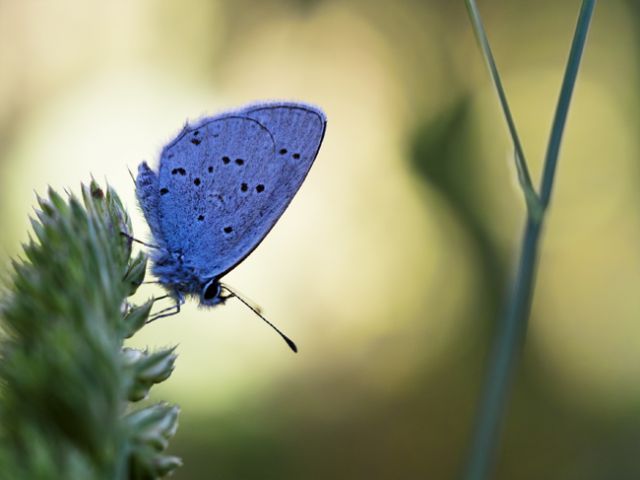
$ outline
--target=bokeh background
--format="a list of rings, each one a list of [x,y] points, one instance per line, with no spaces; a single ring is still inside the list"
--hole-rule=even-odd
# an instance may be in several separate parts
[[[135,340],[135,346],[179,344],[177,371],[152,397],[181,404],[181,424],[170,450],[185,460],[175,479],[453,479],[463,464],[491,338],[512,272],[524,215],[505,126],[462,1],[305,0],[149,0],[79,1],[0,0],[0,264],[5,270],[27,236],[36,193],[51,187],[75,189],[92,175],[115,186],[131,212],[137,237],[148,238],[128,171],[145,158],[155,165],[160,148],[190,119],[259,99],[296,99],[318,104],[328,113],[328,130],[318,160],[288,211],[260,247],[225,279],[262,306],[269,317],[300,344],[297,357],[246,308],[233,302],[209,311],[188,304],[181,315],[148,326]],[[529,335],[506,420],[496,479],[640,479],[640,304],[639,109],[640,1],[606,0],[597,6],[564,140],[550,217],[546,227]],[[479,3],[533,173],[537,179],[580,0],[492,0]],[[140,294],[142,299],[161,291],[150,286]]]

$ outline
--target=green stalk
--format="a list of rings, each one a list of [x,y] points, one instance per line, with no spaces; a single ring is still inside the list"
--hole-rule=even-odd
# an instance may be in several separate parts
[[[557,105],[546,155],[539,196],[541,207],[540,216],[528,209],[517,274],[497,337],[485,383],[470,454],[464,478],[468,480],[480,480],[489,478],[494,466],[500,431],[514,369],[522,351],[532,302],[540,238],[546,211],[550,201],[561,142],[579,66],[596,0],[583,0]],[[466,0],[478,38],[486,39],[474,0]],[[483,50],[487,56],[488,41]],[[491,76],[498,78],[496,69]],[[507,120],[511,128],[512,122],[508,115]]]
[[[544,208],[548,206],[551,196],[560,147],[571,99],[583,52],[596,0],[584,0],[579,16],[568,60],[555,114],[546,155],[543,175],[540,192],[540,197]]]
[[[167,379],[173,370],[176,356],[172,347],[152,352],[125,348],[123,343],[146,323],[153,300],[139,306],[132,306],[128,300],[144,279],[147,262],[145,254],[132,256],[131,245],[120,232],[132,233],[129,218],[115,192],[110,189],[103,190],[93,181],[90,186],[83,186],[81,199],[71,195],[66,199],[51,190],[47,198],[39,198],[33,226],[33,238],[25,245],[23,258],[14,261],[14,269],[0,298],[0,480],[53,479],[78,480],[154,480],[170,474],[181,464],[180,460],[164,452],[177,427],[178,407],[161,403],[140,407],[135,403],[146,398],[152,386]]]
[[[502,109],[512,141],[514,149],[514,159],[518,175],[518,179],[523,192],[528,210],[532,211],[536,216],[540,216],[540,204],[538,196],[533,186],[524,153],[511,112],[507,99],[491,49],[487,36],[484,29],[479,11],[474,0],[466,0],[467,9],[474,29],[475,35],[484,57]]]

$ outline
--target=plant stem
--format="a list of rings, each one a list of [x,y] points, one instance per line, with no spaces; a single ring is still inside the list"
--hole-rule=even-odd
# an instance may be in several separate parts
[[[514,158],[520,185],[523,191],[528,209],[538,212],[539,208],[539,200],[532,183],[526,160],[524,153],[511,112],[498,70],[490,46],[482,21],[479,10],[476,4],[475,0],[465,0],[465,1],[478,43],[482,51],[484,57],[500,103],[514,147]]]
[[[595,6],[596,0],[584,0],[580,12],[567,64],[552,126],[545,162],[540,191],[540,198],[544,209],[547,207],[550,201],[560,147],[572,95],[588,31]]]
[[[82,479],[151,480],[162,478],[177,468],[181,460],[164,452],[177,427],[178,407],[161,403],[138,407],[133,405],[146,397],[152,386],[167,379],[175,367],[175,348],[166,348],[152,352],[123,347],[124,341],[146,324],[154,299],[141,306],[130,305],[129,298],[143,282],[148,259],[143,253],[133,257],[127,236],[132,233],[129,217],[115,192],[93,182],[83,187],[81,200],[72,194],[66,199],[51,189],[47,198],[39,198],[33,221],[33,238],[24,248],[23,258],[16,260],[0,301],[0,433],[0,479]]]
[[[484,390],[465,478],[469,480],[478,480],[487,478],[494,462],[495,452],[499,436],[501,423],[505,408],[513,371],[517,359],[520,355],[524,342],[533,293],[540,234],[542,229],[542,219],[529,216],[525,227],[516,279],[509,298],[503,321],[498,332],[489,371],[485,380]]]
[[[585,42],[596,0],[583,0],[556,109],[546,156],[540,191],[540,199],[543,207],[541,215],[534,215],[529,208],[522,243],[518,268],[514,285],[509,297],[503,319],[498,332],[489,370],[486,378],[468,463],[464,479],[469,480],[480,480],[488,478],[493,468],[501,426],[514,369],[522,351],[530,312],[534,288],[540,236],[546,211],[550,201],[562,136]],[[472,18],[476,27],[477,20]]]

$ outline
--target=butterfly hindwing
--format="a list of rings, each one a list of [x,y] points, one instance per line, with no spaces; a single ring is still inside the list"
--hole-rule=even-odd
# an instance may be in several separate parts
[[[316,156],[324,133],[325,123],[323,114],[315,108],[293,103],[254,105],[235,112],[204,119],[192,126],[188,126],[162,152],[159,170],[154,186],[138,194],[148,197],[146,201],[156,209],[154,233],[169,250],[181,253],[186,267],[193,269],[201,279],[220,276],[235,266],[257,246],[277,221],[299,188]],[[152,188],[158,189],[156,198],[148,190]]]

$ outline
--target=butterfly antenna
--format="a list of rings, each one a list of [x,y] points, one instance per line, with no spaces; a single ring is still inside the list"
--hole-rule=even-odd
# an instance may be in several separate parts
[[[136,184],[136,180],[130,168],[128,166],[127,169],[134,184],[135,187]]]
[[[220,283],[221,287],[225,288],[231,295],[237,298],[242,299],[245,304],[253,311],[262,314],[264,310],[257,303],[250,299],[245,294],[234,288],[234,290],[226,284]]]
[[[296,344],[278,328],[266,318],[262,314],[260,308],[254,305],[245,299],[235,291],[225,284],[220,284],[221,287],[228,291],[230,295],[236,298],[240,301],[247,307],[251,310],[274,330],[279,334],[295,354],[298,350]]]

